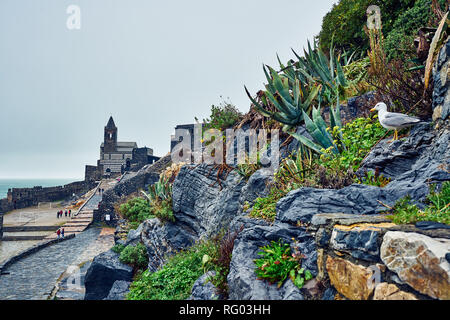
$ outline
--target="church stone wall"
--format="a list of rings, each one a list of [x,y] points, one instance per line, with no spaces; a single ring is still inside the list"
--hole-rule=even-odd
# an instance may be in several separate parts
[[[79,197],[91,189],[93,189],[96,185],[94,181],[78,181],[63,186],[49,187],[44,187],[38,186],[31,188],[13,188],[8,191],[8,199],[0,199],[0,212],[5,213],[9,211],[38,205],[41,202],[51,202],[70,198],[74,194]]]

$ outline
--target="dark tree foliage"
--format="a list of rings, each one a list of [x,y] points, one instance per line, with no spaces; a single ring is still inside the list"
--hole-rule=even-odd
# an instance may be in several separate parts
[[[431,0],[340,0],[338,4],[335,4],[330,12],[323,18],[322,29],[319,35],[320,46],[325,52],[329,51],[330,46],[333,35],[335,44],[338,49],[367,51],[369,47],[369,43],[368,38],[364,31],[364,27],[367,21],[366,10],[371,5],[378,5],[381,10],[381,14],[383,33],[387,41],[388,58],[396,57],[395,46],[398,40],[405,36],[410,38],[416,33],[418,28],[426,26],[432,17]],[[438,0],[443,9],[447,0]]]

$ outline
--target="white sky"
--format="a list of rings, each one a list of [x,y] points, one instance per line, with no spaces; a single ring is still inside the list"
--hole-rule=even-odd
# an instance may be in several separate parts
[[[103,129],[112,114],[119,129],[119,141],[136,141],[139,145],[153,148],[156,155],[161,156],[169,151],[170,135],[177,124],[193,123],[195,117],[202,119],[208,117],[211,105],[220,103],[220,96],[227,97],[243,112],[247,112],[250,104],[243,88],[244,84],[253,92],[260,90],[264,81],[262,63],[277,67],[276,52],[284,62],[293,57],[290,48],[301,51],[307,40],[319,33],[323,17],[335,1],[331,0],[312,1],[308,0],[192,0],[186,1],[116,0],[0,0],[0,178],[84,178],[84,164],[96,164],[103,135]],[[81,30],[70,30],[66,28],[67,8],[72,3],[81,8]]]

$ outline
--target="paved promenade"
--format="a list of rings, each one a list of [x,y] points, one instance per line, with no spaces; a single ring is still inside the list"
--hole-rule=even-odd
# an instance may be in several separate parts
[[[75,238],[71,239],[49,246],[18,261],[6,268],[0,276],[0,300],[38,300],[47,299],[51,292],[59,281],[67,272],[70,267],[78,266],[90,260],[96,255],[109,249],[113,244],[113,237],[110,232],[100,234],[103,229],[94,227],[87,228],[92,220],[92,212],[98,205],[102,198],[101,194],[96,193],[88,202],[78,215],[66,222],[65,227],[65,234],[76,233]],[[106,181],[102,183],[101,188],[107,189],[114,184],[110,181]],[[57,236],[55,234],[51,234],[49,238]]]

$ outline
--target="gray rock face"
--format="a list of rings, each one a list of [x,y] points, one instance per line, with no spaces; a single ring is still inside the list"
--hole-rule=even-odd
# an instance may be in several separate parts
[[[434,88],[433,95],[433,103],[432,107],[434,112],[433,116],[433,120],[437,120],[440,119],[445,120],[450,114],[450,78],[449,74],[450,62],[450,41],[448,41],[441,50],[437,60],[434,66],[433,73]]]
[[[129,266],[120,262],[119,259],[119,255],[111,250],[110,250],[95,257],[86,274],[85,279],[85,285],[86,291],[84,300],[101,300],[107,297],[113,285],[117,280],[121,280],[131,282],[133,275],[133,269]]]
[[[173,189],[173,208],[176,221],[172,223],[162,223],[157,219],[148,220],[144,222],[141,237],[142,242],[146,245],[149,256],[149,269],[153,271],[157,269],[163,264],[168,255],[190,246],[196,241],[218,233],[223,229],[227,230],[230,223],[240,212],[239,200],[241,196],[241,191],[245,183],[236,172],[229,173],[227,177],[222,176],[221,184],[217,183],[217,171],[212,166],[202,165],[196,166],[187,166],[183,167],[174,182]]]
[[[246,221],[247,227],[238,236],[235,242],[230,268],[230,272],[228,276],[229,292],[230,299],[245,300],[303,300],[304,297],[300,290],[288,278],[279,289],[276,284],[272,285],[256,278],[254,259],[258,258],[259,248],[268,244],[272,241],[277,241],[280,239],[287,243],[293,243],[292,238],[296,238],[300,251],[308,257],[302,261],[302,267],[311,271],[313,275],[317,275],[317,259],[314,238],[301,228],[294,227],[281,223],[277,223],[272,226],[263,226],[257,221],[250,227],[250,221]]]
[[[199,237],[202,237],[217,233],[221,229],[228,226],[231,221],[239,213],[239,200],[242,188],[246,184],[235,171],[229,173],[227,177],[222,176],[222,181],[218,184],[217,177],[217,171],[210,166],[202,164],[198,166],[187,166],[183,167],[174,182],[173,189],[173,209],[178,221],[188,228]]]
[[[136,230],[129,230],[125,244],[126,245],[130,245],[130,244],[134,245],[141,241],[141,233],[143,229],[143,224],[140,224]]]
[[[129,291],[129,289],[131,282],[119,280],[115,281],[108,295],[104,300],[125,300],[126,296],[126,295]]]
[[[302,188],[291,192],[277,203],[277,220],[282,222],[295,224],[299,221],[306,222],[310,222],[313,216],[318,213],[335,213],[358,214],[373,214],[387,209],[376,200],[378,200],[388,204],[396,201],[395,195],[373,186],[355,184],[339,190],[329,189]]]
[[[423,200],[429,192],[428,183],[439,183],[450,179],[448,169],[450,161],[450,132],[448,126],[442,128],[438,131],[433,131],[430,125],[425,124],[414,127],[405,141],[397,141],[390,144],[386,140],[379,143],[365,160],[362,165],[360,171],[379,169],[381,174],[393,180],[384,188],[365,185],[352,185],[339,190],[304,188],[293,191],[277,203],[277,220],[288,223],[309,222],[314,215],[318,213],[374,214],[386,210],[384,205],[393,206],[397,200],[408,195],[416,202]]]
[[[207,272],[199,278],[196,281],[193,286],[191,295],[190,300],[218,300],[222,297],[217,293],[217,289],[209,280],[210,278],[215,276],[215,272]]]
[[[242,206],[246,202],[253,204],[255,200],[259,197],[264,197],[268,195],[270,191],[271,186],[273,185],[273,181],[274,177],[272,172],[267,169],[260,169],[253,174],[249,179],[246,185],[242,188],[242,192],[240,198],[240,202]]]

